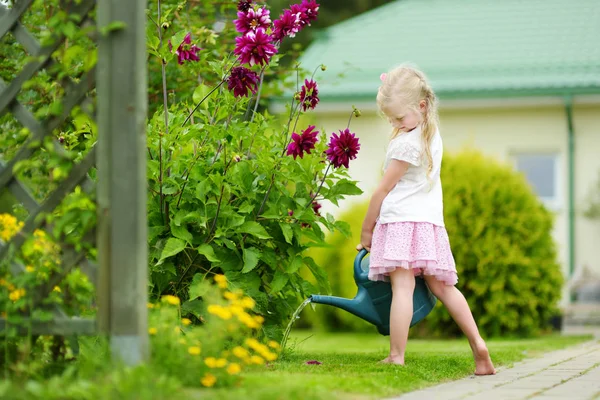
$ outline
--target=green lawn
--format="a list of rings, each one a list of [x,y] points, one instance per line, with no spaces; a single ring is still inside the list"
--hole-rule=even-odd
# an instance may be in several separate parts
[[[261,371],[247,374],[241,386],[234,389],[222,389],[189,393],[190,398],[233,399],[286,399],[368,399],[395,395],[471,375],[474,368],[467,340],[410,340],[405,367],[377,364],[387,354],[388,338],[374,334],[339,334],[302,332],[294,332],[288,343],[292,350],[288,356]],[[506,367],[524,358],[539,356],[545,352],[565,347],[590,339],[590,337],[571,337],[547,336],[541,338],[529,339],[489,340],[488,345],[493,359],[497,367]],[[307,360],[318,360],[322,365],[304,365]]]

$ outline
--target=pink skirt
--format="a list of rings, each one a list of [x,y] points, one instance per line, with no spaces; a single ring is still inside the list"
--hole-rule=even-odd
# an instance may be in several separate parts
[[[415,276],[422,274],[434,276],[448,285],[456,285],[458,278],[455,263],[451,250],[447,232],[444,227],[424,222],[396,222],[385,224],[376,224],[373,235],[370,253],[369,279],[373,281],[389,281],[389,274],[397,268],[413,269]]]

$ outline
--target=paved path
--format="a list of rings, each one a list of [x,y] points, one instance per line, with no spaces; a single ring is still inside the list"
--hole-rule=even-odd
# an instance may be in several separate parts
[[[532,400],[585,400],[600,399],[600,341],[594,340],[583,344],[552,352],[538,358],[528,360],[515,364],[513,368],[500,369],[496,375],[485,377],[477,377],[473,376],[460,380],[409,393],[393,400],[517,400],[523,399]]]

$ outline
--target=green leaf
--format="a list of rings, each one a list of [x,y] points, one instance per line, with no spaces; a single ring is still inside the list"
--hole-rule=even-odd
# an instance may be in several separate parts
[[[187,243],[191,243],[193,239],[193,235],[183,226],[177,226],[173,224],[172,224],[171,228],[171,232],[174,237],[181,239],[187,242]]]
[[[331,294],[331,289],[329,281],[327,276],[327,272],[315,262],[313,258],[309,257],[305,257],[303,260],[315,278],[317,282],[323,293],[327,294]]]
[[[214,250],[209,244],[204,244],[197,248],[198,253],[205,256],[209,262],[220,262],[220,259],[215,255]]]
[[[283,289],[288,282],[289,280],[289,275],[279,270],[277,270],[271,283],[271,289],[270,294],[274,294],[277,293]]]
[[[260,255],[260,251],[252,246],[251,248],[243,249],[243,254],[244,266],[241,272],[246,273],[251,271],[257,266],[259,259]]]
[[[281,229],[287,243],[292,244],[293,234],[293,232],[292,227],[285,223],[279,223],[279,225]]]
[[[291,274],[297,272],[298,270],[302,265],[302,257],[298,255],[295,255],[288,266],[285,268],[286,272]]]
[[[271,237],[267,232],[264,227],[257,222],[253,221],[244,223],[238,230],[241,233],[247,233],[256,237],[260,239],[270,239]]]
[[[161,263],[165,259],[173,256],[179,253],[185,249],[186,244],[183,240],[176,238],[169,238],[166,243],[161,253],[160,259],[159,259],[158,263]]]
[[[125,22],[121,21],[114,21],[99,29],[101,35],[105,36],[109,33],[111,32],[120,30],[125,29],[126,25]]]
[[[189,293],[190,299],[195,299],[195,298],[204,296],[209,291],[211,286],[208,280],[206,280],[202,274],[195,274],[189,288]]]

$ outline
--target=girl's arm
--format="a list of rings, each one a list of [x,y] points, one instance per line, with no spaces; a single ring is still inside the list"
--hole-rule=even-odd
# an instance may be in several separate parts
[[[381,206],[383,201],[388,194],[396,185],[405,173],[409,165],[409,162],[392,159],[386,170],[382,179],[372,196],[369,205],[368,210],[364,219],[362,227],[361,238],[360,244],[357,246],[357,250],[361,250],[363,248],[370,250],[373,231],[380,212]]]

